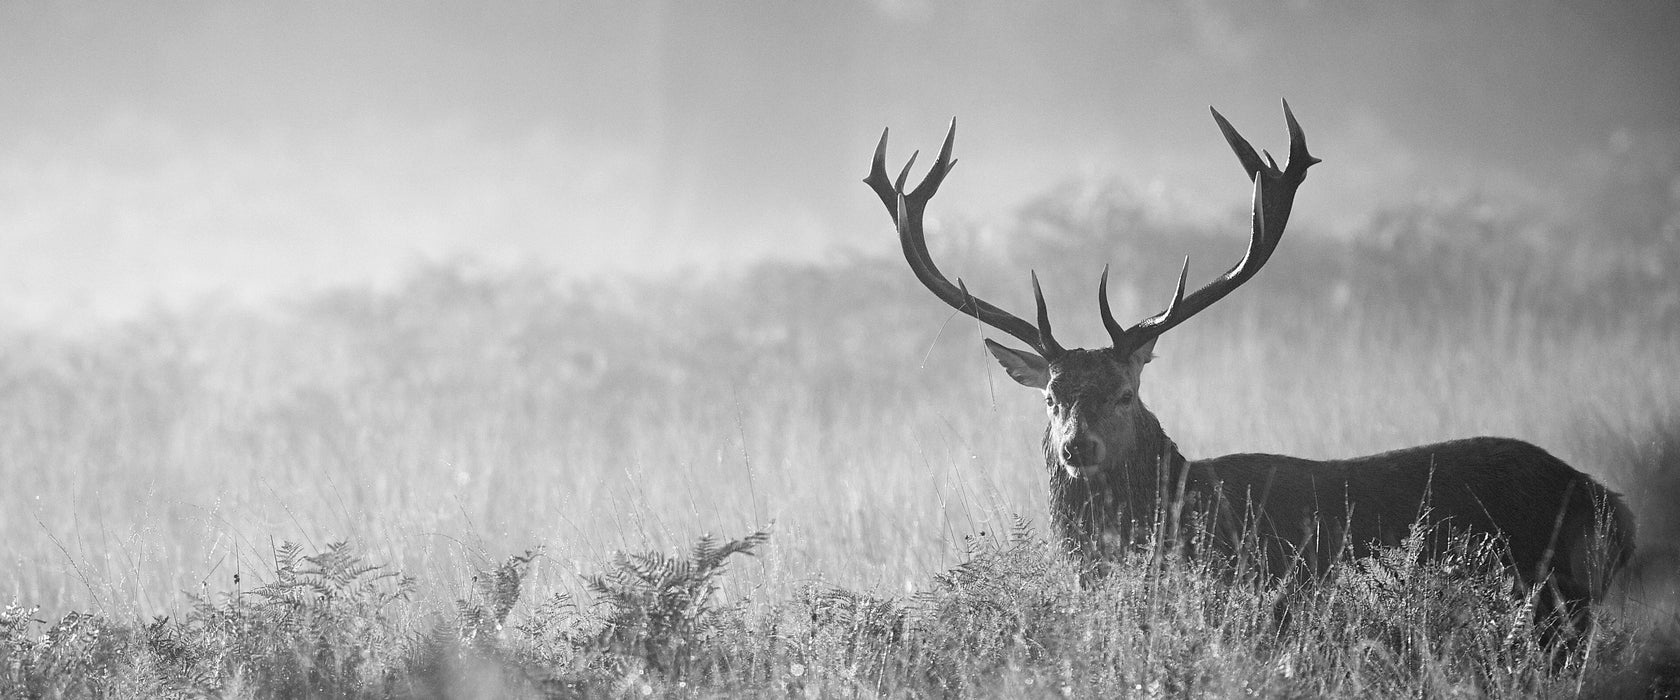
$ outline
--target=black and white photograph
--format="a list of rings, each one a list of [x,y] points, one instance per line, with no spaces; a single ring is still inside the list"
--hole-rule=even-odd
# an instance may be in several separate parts
[[[370,0],[0,0],[0,698],[1680,698],[1680,4],[1672,0],[1391,2],[1140,0]]]

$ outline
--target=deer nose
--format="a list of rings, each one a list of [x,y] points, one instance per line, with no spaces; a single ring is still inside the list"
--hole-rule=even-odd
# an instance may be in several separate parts
[[[1068,439],[1062,447],[1062,458],[1065,463],[1072,466],[1090,466],[1100,461],[1102,454],[1102,445],[1100,441],[1088,436],[1075,436]]]

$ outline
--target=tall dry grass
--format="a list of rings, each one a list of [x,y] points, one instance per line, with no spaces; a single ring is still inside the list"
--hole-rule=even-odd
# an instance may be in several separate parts
[[[774,522],[775,542],[734,572],[725,596],[787,600],[816,580],[854,590],[906,592],[965,559],[965,543],[1001,537],[1015,516],[1046,522],[1038,402],[997,372],[979,346],[980,329],[928,298],[898,261],[858,258],[821,266],[766,264],[741,274],[691,279],[576,281],[548,270],[482,270],[461,262],[420,270],[394,292],[345,290],[257,311],[216,306],[144,318],[75,338],[11,329],[0,337],[0,555],[9,561],[0,594],[53,611],[80,610],[138,618],[184,612],[188,593],[249,588],[271,578],[280,542],[357,541],[368,557],[419,577],[419,598],[443,604],[470,594],[469,574],[537,545],[545,553],[530,590],[579,592],[585,574],[614,551],[670,550],[705,532],[745,533]],[[1427,252],[1294,235],[1255,283],[1162,341],[1141,394],[1190,457],[1254,450],[1332,458],[1481,433],[1530,439],[1628,495],[1640,522],[1643,571],[1629,614],[1673,615],[1674,583],[1653,574],[1674,558],[1680,407],[1680,314],[1669,304],[1675,282],[1622,264],[1568,266],[1524,248],[1486,250],[1432,240]],[[1006,308],[1027,308],[1023,268],[1038,268],[1069,341],[1096,344],[1093,260],[1115,260],[1117,309],[1138,317],[1164,302],[1176,254],[1195,253],[1194,277],[1210,275],[1239,251],[1241,239],[1197,231],[1121,229],[1136,220],[1096,206],[1052,202],[1027,211],[999,244],[983,230],[936,232],[935,257]]]

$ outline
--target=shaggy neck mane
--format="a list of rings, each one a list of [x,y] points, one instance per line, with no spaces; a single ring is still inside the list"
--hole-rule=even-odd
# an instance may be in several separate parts
[[[1105,549],[1121,547],[1141,540],[1169,502],[1183,474],[1185,460],[1171,439],[1166,436],[1156,417],[1146,409],[1141,409],[1134,420],[1134,443],[1118,454],[1105,470],[1091,477],[1075,478],[1068,475],[1058,459],[1059,447],[1051,443],[1049,429],[1045,433],[1044,446],[1046,461],[1050,474],[1050,509],[1053,526],[1069,551],[1085,556],[1101,557]]]

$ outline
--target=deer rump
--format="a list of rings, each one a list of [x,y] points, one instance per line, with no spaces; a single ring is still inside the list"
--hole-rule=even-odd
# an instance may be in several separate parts
[[[1274,454],[1236,454],[1189,462],[1169,452],[1173,470],[1127,468],[1092,479],[1068,479],[1051,458],[1053,517],[1070,550],[1099,558],[1114,534],[1128,541],[1154,518],[1168,515],[1183,488],[1177,520],[1188,525],[1199,517],[1212,535],[1211,544],[1229,556],[1259,555],[1255,564],[1263,574],[1275,577],[1294,571],[1321,574],[1338,558],[1368,556],[1381,547],[1399,546],[1417,524],[1425,528],[1426,554],[1439,556],[1456,533],[1496,537],[1507,566],[1526,588],[1548,580],[1568,606],[1601,598],[1610,575],[1625,565],[1632,553],[1633,522],[1622,497],[1535,445],[1508,438],[1478,437],[1402,449],[1353,459],[1319,461]]]

